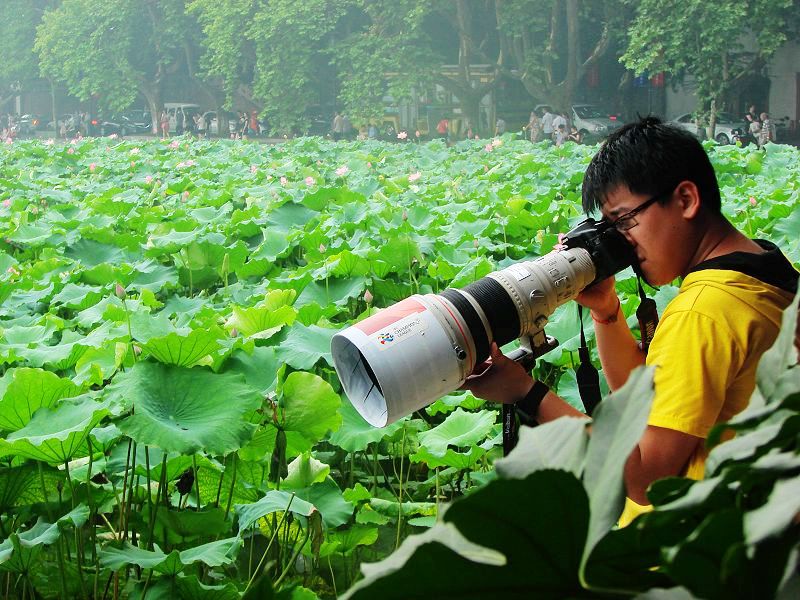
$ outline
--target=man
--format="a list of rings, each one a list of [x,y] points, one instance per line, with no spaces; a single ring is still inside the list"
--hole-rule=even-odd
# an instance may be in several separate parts
[[[553,136],[554,140],[555,140],[559,130],[562,125],[565,132],[567,131],[567,121],[563,111],[555,114],[552,121]]]
[[[612,391],[623,385],[634,368],[645,363],[655,366],[655,395],[646,431],[624,466],[628,500],[620,522],[623,526],[647,508],[646,490],[653,481],[668,476],[703,477],[706,454],[704,442],[712,425],[728,420],[746,407],[755,385],[756,366],[763,353],[772,345],[780,328],[782,312],[796,294],[798,273],[773,243],[748,239],[731,225],[721,213],[719,188],[711,163],[698,140],[685,131],[650,117],[612,133],[588,166],[583,183],[583,208],[588,212],[598,209],[633,245],[643,277],[652,285],[663,285],[683,276],[680,292],[665,308],[646,357],[628,328],[611,277],[582,292],[576,300],[589,309],[595,324],[596,341],[605,376]],[[540,401],[537,417],[540,422],[581,414],[507,358],[493,343],[489,368],[471,377],[464,386],[479,396],[497,402]]]
[[[544,107],[544,113],[541,120],[543,137],[546,140],[552,140],[553,136],[553,123],[555,116],[551,112],[549,107]]]
[[[339,112],[335,112],[334,118],[332,124],[332,128],[333,138],[336,142],[342,138],[343,130],[343,119]]]
[[[498,118],[496,122],[495,133],[496,136],[501,136],[505,133],[506,129],[506,123],[503,118]]]

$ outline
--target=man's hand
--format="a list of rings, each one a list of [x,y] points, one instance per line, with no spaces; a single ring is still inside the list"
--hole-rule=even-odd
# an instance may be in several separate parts
[[[584,290],[576,297],[576,301],[583,306],[594,312],[596,316],[603,319],[616,310],[619,304],[618,298],[615,291],[615,278],[611,276]]]
[[[523,398],[530,390],[533,385],[534,381],[522,366],[502,354],[497,344],[491,343],[490,358],[486,361],[477,365],[460,389],[465,389],[470,391],[477,397],[496,403],[513,403]]]

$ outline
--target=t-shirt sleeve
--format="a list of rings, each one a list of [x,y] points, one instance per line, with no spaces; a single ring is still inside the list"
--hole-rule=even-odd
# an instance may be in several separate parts
[[[650,347],[646,363],[656,367],[654,376],[655,394],[648,424],[679,431],[705,439],[711,428],[716,422],[725,401],[727,388],[738,370],[742,354],[729,327],[708,315],[689,310],[670,314],[661,321]]]

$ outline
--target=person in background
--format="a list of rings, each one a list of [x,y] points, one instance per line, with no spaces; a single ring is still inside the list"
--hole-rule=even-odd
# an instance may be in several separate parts
[[[553,141],[553,134],[554,130],[553,123],[555,116],[551,111],[550,107],[545,107],[543,115],[541,120],[543,140]]]
[[[334,115],[331,131],[332,131],[334,141],[338,141],[342,138],[343,128],[343,120],[341,114],[337,111]]]
[[[563,125],[564,127],[565,138],[568,131],[567,128],[567,120],[564,115],[563,111],[558,111],[560,112],[555,113],[552,124],[553,128],[554,141],[560,126]]]
[[[554,142],[556,146],[562,146],[568,138],[568,134],[566,130],[566,125],[563,123],[559,123],[555,132],[554,133]]]
[[[568,140],[580,144],[583,140],[583,136],[574,125],[570,127],[570,131],[568,136]]]
[[[160,127],[162,138],[165,139],[169,137],[169,130],[170,128],[169,117],[166,110],[162,110],[160,117]]]
[[[531,111],[529,118],[529,121],[526,127],[529,133],[529,138],[532,143],[538,142],[541,134],[541,121],[537,116],[535,111]]]
[[[500,136],[504,134],[506,130],[506,123],[503,118],[498,118],[496,122],[495,130],[495,134],[496,136]]]
[[[448,140],[449,126],[449,122],[447,118],[443,117],[437,124],[437,128],[438,137],[446,141]]]
[[[774,141],[774,133],[772,124],[767,112],[761,112],[760,117],[761,125],[759,134],[758,143],[759,147],[763,147],[767,142]]]
[[[748,127],[748,131],[751,138],[753,142],[757,146],[761,146],[760,138],[761,140],[762,123],[757,118],[749,122]]]

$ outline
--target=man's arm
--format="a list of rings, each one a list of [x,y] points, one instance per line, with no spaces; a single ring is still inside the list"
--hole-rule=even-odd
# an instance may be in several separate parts
[[[585,290],[576,298],[578,302],[589,309],[594,323],[595,337],[603,371],[610,388],[613,391],[624,385],[631,371],[636,367],[645,364],[645,355],[638,345],[626,323],[619,299],[615,291],[615,281],[612,276]]]

